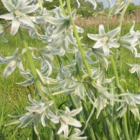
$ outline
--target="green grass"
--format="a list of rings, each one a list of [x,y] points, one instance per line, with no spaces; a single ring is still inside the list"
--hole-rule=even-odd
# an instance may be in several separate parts
[[[32,126],[30,126],[24,129],[17,129],[17,125],[10,126],[4,127],[4,125],[12,121],[12,119],[7,116],[7,114],[14,115],[22,114],[26,113],[25,106],[29,106],[28,105],[27,95],[31,92],[29,92],[28,88],[19,86],[19,85],[15,84],[24,80],[20,75],[17,69],[9,76],[5,79],[2,77],[3,71],[7,64],[2,64],[4,65],[0,65],[0,140],[24,140],[28,138],[26,137],[32,137]],[[129,91],[136,94],[138,90],[138,79],[136,74],[131,75],[129,72],[130,67],[125,64],[125,62],[127,62],[131,64],[140,63],[140,59],[136,59],[130,51],[125,48],[121,47],[120,49],[121,51],[120,60],[117,64],[118,67],[120,72],[120,79],[124,79],[126,80],[126,84]],[[13,37],[7,34],[6,34],[5,38],[9,40],[9,42],[7,43],[3,43],[0,39],[0,54],[4,54],[2,55],[7,56],[13,55],[14,52],[16,48],[19,48],[19,52],[21,52],[23,48],[23,45],[18,34],[17,35]],[[89,33],[98,33],[98,27],[96,26],[92,26],[88,27],[83,27],[85,31],[83,35],[83,37],[82,42],[86,44],[91,48],[94,43],[94,42],[88,38],[86,34]],[[45,43],[44,45],[40,40],[36,39],[32,39],[28,36],[27,32],[24,32],[25,36],[29,45],[29,46],[39,48],[45,47]],[[49,139],[47,134],[49,134],[50,130],[46,128],[44,130],[40,127],[39,131],[41,132],[42,138],[45,137],[44,140]],[[25,69],[29,69],[29,65],[25,54],[23,54],[22,59]],[[129,28],[133,25],[130,24],[126,24],[128,25],[123,26],[122,35],[123,35],[129,32]],[[111,77],[113,76],[113,71],[111,65],[109,65],[108,75]],[[140,25],[136,24],[135,30],[140,30]],[[63,100],[65,100],[65,98],[63,99],[57,100],[58,104]],[[41,64],[37,63],[36,65],[37,67]],[[117,57],[115,54],[115,59],[117,59]],[[98,125],[97,122],[94,124]],[[116,28],[114,27],[109,27],[112,28]],[[98,119],[102,119],[102,117]]]

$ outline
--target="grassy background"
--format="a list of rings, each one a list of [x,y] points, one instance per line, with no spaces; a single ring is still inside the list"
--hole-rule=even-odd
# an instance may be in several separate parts
[[[24,140],[28,138],[26,137],[32,137],[32,126],[30,126],[24,129],[17,129],[17,125],[10,126],[4,127],[4,124],[10,123],[12,119],[7,116],[7,114],[14,115],[22,114],[26,112],[25,107],[26,106],[28,105],[27,96],[30,93],[28,88],[22,87],[16,84],[16,82],[19,82],[24,80],[20,75],[17,69],[9,76],[5,79],[3,78],[2,74],[7,64],[2,64],[4,65],[0,65],[0,140]],[[127,62],[131,64],[140,63],[140,59],[138,58],[134,58],[134,55],[128,50],[122,47],[120,49],[121,51],[120,56],[121,58],[117,65],[119,67],[121,75],[121,79],[125,79],[127,83],[127,87],[131,93],[137,93],[138,89],[138,81],[136,73],[132,75],[128,72],[130,67],[125,64],[125,62]],[[23,45],[18,34],[17,35],[13,37],[6,33],[5,37],[10,42],[6,43],[3,43],[0,39],[0,54],[2,54],[5,56],[12,56],[16,48],[19,48],[19,52],[23,50]],[[84,25],[81,22],[81,25],[84,29],[85,31],[83,35],[82,43],[88,44],[90,47],[95,43],[87,37],[87,33],[98,33],[98,24],[94,25],[90,24],[89,26],[88,24]],[[40,40],[30,38],[27,32],[24,32],[27,41],[29,45],[29,46],[38,48],[43,47],[45,47],[45,43],[44,45]],[[129,32],[130,27],[133,26],[131,20],[129,24],[124,22],[122,29],[122,35],[123,35]],[[39,131],[41,132],[42,138],[45,137],[44,139],[48,139],[49,134],[50,130],[46,131],[40,127]],[[25,69],[29,69],[29,65],[27,60],[26,59],[26,55],[24,54],[22,58],[22,59]],[[113,77],[113,72],[111,66],[109,66],[109,70],[108,71],[109,77]],[[136,23],[135,30],[140,30],[140,26],[139,23]],[[118,23],[110,25],[110,29],[117,27]],[[117,59],[118,55],[114,55],[115,59]],[[93,22],[88,19],[90,22]],[[78,24],[80,23],[75,22]],[[103,24],[105,25],[104,21]]]

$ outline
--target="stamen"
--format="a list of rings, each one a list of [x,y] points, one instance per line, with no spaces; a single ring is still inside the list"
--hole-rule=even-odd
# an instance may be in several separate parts
[[[107,40],[108,42],[108,37],[103,37],[101,40],[103,44],[106,44]]]
[[[15,13],[16,18],[20,18],[21,17],[23,13],[21,11],[17,10],[13,13]]]

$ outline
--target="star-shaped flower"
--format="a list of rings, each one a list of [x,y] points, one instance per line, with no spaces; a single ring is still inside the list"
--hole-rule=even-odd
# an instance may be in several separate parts
[[[54,123],[59,123],[60,121],[61,125],[61,126],[59,130],[58,129],[58,134],[61,134],[59,133],[64,132],[64,137],[67,138],[69,133],[68,130],[68,125],[69,125],[77,127],[81,127],[82,126],[80,122],[73,118],[72,117],[78,114],[82,109],[82,107],[74,110],[72,111],[71,112],[67,106],[65,111],[61,111],[57,112],[57,115],[56,115],[51,112],[49,115],[51,117],[51,121]]]
[[[31,124],[33,124],[34,128],[34,130],[39,139],[40,140],[39,134],[37,130],[38,126],[39,122],[40,123],[45,127],[46,125],[45,121],[47,120],[45,119],[49,119],[48,113],[52,111],[49,108],[52,106],[53,102],[51,101],[47,101],[42,98],[41,100],[37,101],[31,98],[30,94],[28,97],[30,102],[31,102],[31,106],[25,108],[27,109],[25,110],[29,111],[25,114],[14,116],[9,115],[10,117],[15,118],[19,118],[19,119],[15,121],[5,125],[6,126],[16,124],[20,124],[19,127],[20,128],[24,128]]]
[[[26,15],[27,13],[31,13],[38,9],[39,5],[38,4],[34,5],[27,6],[26,1],[27,0],[19,0],[16,5],[16,6],[8,1],[6,0],[2,0],[3,3],[5,7],[10,13],[6,14],[0,16],[0,18],[8,20],[12,20],[11,35],[15,35],[17,32],[19,28],[21,23],[26,24],[32,27],[33,29],[34,27],[34,25],[30,18],[29,19]]]
[[[105,26],[101,25],[99,27],[99,34],[88,34],[88,37],[93,40],[97,41],[93,47],[94,49],[98,48],[103,47],[103,51],[106,57],[109,57],[110,52],[110,48],[115,47],[113,48],[118,48],[119,46],[120,45],[116,42],[115,41],[114,37],[119,33],[120,29],[120,27],[117,28],[113,30],[108,32],[109,33],[105,33],[104,27]]]

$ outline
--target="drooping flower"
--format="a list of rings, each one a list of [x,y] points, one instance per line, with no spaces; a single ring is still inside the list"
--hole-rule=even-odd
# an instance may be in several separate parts
[[[33,124],[35,133],[38,135],[39,139],[40,139],[38,131],[37,132],[38,124],[41,123],[44,127],[46,126],[45,121],[47,119],[49,119],[48,113],[52,111],[49,108],[52,106],[53,102],[51,101],[45,101],[42,99],[38,101],[35,100],[31,98],[30,94],[28,97],[30,102],[31,102],[31,106],[27,107],[26,108],[28,112],[25,114],[14,116],[9,115],[10,117],[15,118],[19,118],[19,119],[15,121],[5,125],[6,126],[16,124],[20,124],[19,127],[20,128],[24,128],[31,124]]]
[[[61,134],[59,133],[64,132],[64,137],[67,138],[69,133],[68,126],[69,125],[77,127],[81,127],[82,126],[80,122],[73,118],[73,117],[79,113],[82,109],[82,107],[74,110],[70,111],[68,107],[66,107],[65,111],[57,111],[57,112],[56,116],[54,113],[50,112],[49,115],[51,119],[52,122],[55,123],[61,123],[61,126],[57,133],[57,134]]]
[[[2,15],[0,15],[0,18],[8,20],[12,20],[11,35],[15,35],[17,32],[19,28],[21,23],[26,24],[32,27],[33,29],[34,27],[34,25],[30,18],[28,18],[26,14],[29,13],[31,13],[38,9],[39,5],[38,4],[34,5],[29,5],[29,7],[26,3],[26,0],[19,0],[16,5],[16,6],[12,3],[10,3],[10,2],[6,0],[2,0],[3,3],[5,7],[10,13]]]
[[[4,38],[5,30],[6,29],[4,25],[2,24],[0,24],[0,35],[2,39],[2,41],[6,43],[7,42],[9,41]]]
[[[87,140],[87,137],[85,136],[81,136],[82,134],[82,132],[78,129],[75,128],[74,131],[75,129],[75,133],[69,136],[68,139],[69,140]]]
[[[3,74],[3,78],[4,76],[5,78],[11,74],[15,69],[17,66],[19,69],[19,71],[24,70],[21,60],[18,53],[18,48],[17,48],[14,53],[13,56],[5,57],[1,54],[0,55],[0,64],[8,63],[8,64],[4,70]]]
[[[140,64],[131,64],[125,63],[132,67],[129,71],[131,72],[129,73],[135,73],[136,72],[139,79],[140,77]]]
[[[139,109],[136,104],[140,104],[140,97],[139,93],[138,95],[130,93],[128,90],[126,93],[124,93],[121,95],[124,101],[122,102],[121,103],[120,107],[116,110],[119,111],[118,116],[118,117],[122,117],[126,112],[129,106],[130,111],[137,117],[139,118]]]
[[[118,14],[125,6],[127,3],[127,1],[123,0],[117,0],[112,6],[110,0],[107,1],[109,1],[110,9],[110,13],[108,14],[113,15]]]
[[[103,51],[106,57],[109,57],[110,52],[110,48],[115,47],[113,48],[118,48],[120,46],[119,43],[115,42],[115,41],[114,37],[119,33],[120,29],[120,27],[117,28],[113,30],[108,32],[109,33],[105,33],[104,27],[103,25],[99,25],[99,34],[88,34],[88,37],[93,40],[98,41],[94,44],[93,49],[94,49],[98,48],[103,47]]]
[[[55,12],[56,12],[56,16],[54,17],[49,16],[47,17],[46,15],[45,20],[46,20],[50,23],[56,26],[55,30],[54,31],[54,35],[58,36],[60,34],[64,32],[69,32],[67,31],[72,29],[71,27],[71,23],[70,18],[69,16],[65,16],[61,13],[61,9],[59,8],[57,8]],[[79,33],[83,33],[83,29],[77,26],[76,25],[77,30]],[[74,18],[76,14],[76,10],[73,10],[72,13],[72,17]]]

